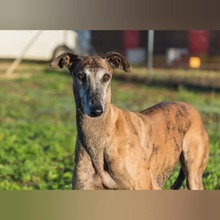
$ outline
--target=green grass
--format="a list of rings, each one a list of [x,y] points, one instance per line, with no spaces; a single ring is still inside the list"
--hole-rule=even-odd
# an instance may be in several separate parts
[[[22,64],[16,72],[22,75],[24,73],[31,73],[32,77],[24,79],[20,78],[11,80],[1,79],[0,82],[0,189],[71,189],[72,171],[74,167],[74,149],[76,134],[75,111],[75,106],[72,93],[72,84],[70,76],[65,72],[52,72],[46,64]],[[113,98],[113,103],[122,108],[133,111],[139,111],[161,101],[171,101],[176,100],[188,102],[192,104],[200,111],[210,138],[210,159],[204,177],[204,185],[205,189],[220,189],[220,101],[220,93],[212,91],[208,92],[192,90],[188,90],[181,86],[177,90],[122,81],[113,80],[112,84]],[[167,189],[174,181],[178,173],[178,166],[164,188]],[[4,74],[0,62],[0,75]],[[164,69],[162,74],[167,74]],[[169,75],[171,70],[166,70]],[[136,67],[135,72],[140,71]]]

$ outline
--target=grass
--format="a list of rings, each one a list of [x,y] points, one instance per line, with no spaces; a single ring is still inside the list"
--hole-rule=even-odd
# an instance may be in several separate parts
[[[38,64],[24,63],[19,68],[16,73],[21,75],[28,73],[32,74],[30,78],[4,79],[0,80],[0,177],[0,189],[71,189],[72,171],[74,167],[74,149],[76,134],[75,113],[71,79],[67,72],[53,72],[46,64]],[[192,104],[200,111],[210,138],[210,159],[204,177],[204,185],[205,189],[220,189],[220,115],[220,93],[215,91],[191,90],[187,89],[182,85],[176,88],[169,88],[158,86],[148,86],[144,83],[127,82],[120,80],[113,80],[112,84],[113,98],[113,103],[122,108],[133,111],[139,111],[161,101],[171,101],[176,100],[188,102]],[[197,73],[178,70],[190,77],[209,77],[209,72],[203,71]],[[162,74],[166,77],[172,75],[172,70],[155,70],[156,74],[154,80]],[[178,174],[178,166],[164,188],[168,189],[175,179]],[[144,72],[142,68],[135,68],[131,75],[136,75],[143,78]],[[0,63],[0,75],[3,75],[5,66]],[[214,82],[218,76],[219,72],[215,72],[210,75],[215,75]],[[116,77],[120,75],[119,72]]]

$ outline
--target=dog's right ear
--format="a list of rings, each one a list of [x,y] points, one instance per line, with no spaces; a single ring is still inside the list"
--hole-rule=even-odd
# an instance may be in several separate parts
[[[50,67],[54,69],[62,69],[64,65],[70,70],[72,69],[75,64],[76,64],[79,59],[79,56],[75,54],[71,53],[67,52],[69,53],[65,53],[61,55],[56,58],[50,63]]]

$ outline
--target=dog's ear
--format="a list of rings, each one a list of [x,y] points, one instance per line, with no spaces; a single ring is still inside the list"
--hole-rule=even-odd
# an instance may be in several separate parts
[[[132,68],[131,67],[131,66],[128,61],[122,54],[112,51],[110,52],[108,52],[106,58],[110,65],[113,69],[120,68],[122,67],[125,72],[130,72]]]
[[[59,56],[53,60],[50,64],[51,68],[56,69],[62,69],[64,65],[70,70],[73,68],[74,64],[76,64],[79,59],[79,56],[75,54],[71,53],[67,52],[69,53],[65,53]]]

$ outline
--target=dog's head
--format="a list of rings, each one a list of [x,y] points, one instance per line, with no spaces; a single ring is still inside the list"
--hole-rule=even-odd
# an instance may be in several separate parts
[[[55,69],[60,69],[65,66],[68,68],[73,79],[73,86],[75,99],[77,107],[81,109],[85,114],[91,117],[98,117],[102,115],[106,109],[106,105],[110,103],[111,99],[110,83],[112,78],[113,70],[117,68],[122,68],[126,72],[130,72],[131,67],[127,59],[122,55],[116,52],[108,52],[105,58],[103,58],[96,56],[87,56],[81,57],[75,54],[71,53],[65,53],[59,56],[51,62],[50,66]]]

